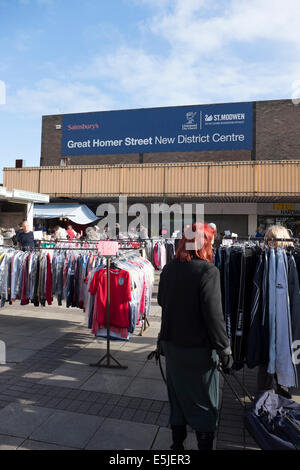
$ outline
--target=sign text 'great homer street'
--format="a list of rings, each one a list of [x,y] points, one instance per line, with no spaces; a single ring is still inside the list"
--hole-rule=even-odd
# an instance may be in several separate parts
[[[62,147],[61,152],[63,156],[102,154],[143,153],[186,151],[252,149],[252,103],[235,103],[229,104],[173,107],[100,112],[63,115],[62,126]]]

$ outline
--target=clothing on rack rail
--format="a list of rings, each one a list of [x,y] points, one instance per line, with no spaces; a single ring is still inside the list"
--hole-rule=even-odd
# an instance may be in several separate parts
[[[156,270],[160,270],[175,257],[175,239],[153,238],[145,241],[146,247],[147,258],[151,261],[153,265]]]
[[[269,374],[277,374],[278,384],[288,387],[297,387],[300,379],[298,367],[293,360],[293,343],[300,340],[300,302],[299,279],[297,267],[300,256],[298,248],[267,247],[261,247],[249,241],[243,243],[239,241],[231,246],[220,247],[215,252],[215,263],[220,271],[223,311],[226,323],[226,327],[237,368],[242,367],[245,362],[251,368],[260,365],[266,365]]]
[[[95,258],[95,264],[99,263],[101,259],[101,255],[92,254],[90,250],[81,250],[75,251],[67,249],[54,250],[49,253],[46,248],[41,250],[37,249],[29,252],[24,252],[10,248],[0,251],[0,284],[1,308],[7,302],[11,303],[20,300],[20,305],[25,305],[31,302],[36,306],[40,306],[51,305],[53,301],[53,296],[57,298],[58,304],[62,306],[62,300],[66,299],[66,307],[76,307],[83,308],[86,285],[86,276],[88,272],[89,261]]]
[[[50,306],[52,302],[52,272],[50,255],[46,253],[26,252],[11,249],[0,252],[0,285],[1,307],[7,302],[12,303],[19,298],[21,305],[25,305],[31,302],[35,305],[40,305],[45,306],[47,301]]]
[[[151,305],[152,287],[154,280],[153,267],[149,261],[135,254],[129,254],[129,256],[124,255],[119,258],[114,258],[109,271],[110,279],[110,333],[111,339],[129,340],[130,334],[134,332],[136,325],[140,324],[143,315],[149,315]],[[88,308],[89,324],[93,334],[103,337],[107,337],[106,321],[107,309],[107,272],[106,267],[100,266],[93,272],[93,277],[89,279],[89,289],[90,297],[86,297],[86,308]]]

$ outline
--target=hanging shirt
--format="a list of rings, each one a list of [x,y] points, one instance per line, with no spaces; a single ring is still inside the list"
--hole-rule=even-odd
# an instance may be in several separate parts
[[[117,327],[129,327],[129,301],[131,300],[130,277],[128,272],[124,270],[110,269],[110,324]],[[95,273],[90,285],[89,292],[94,295],[97,294],[97,320],[98,324],[106,324],[106,318],[107,312],[106,308],[107,300],[107,290],[106,267],[105,269],[101,269]]]
[[[69,229],[65,232],[67,232],[69,239],[71,239],[71,240],[76,237],[76,234],[74,230],[73,229]]]
[[[52,293],[52,277],[51,264],[50,255],[48,252],[47,257],[47,262],[46,281],[46,298],[48,305],[51,305],[53,300]]]

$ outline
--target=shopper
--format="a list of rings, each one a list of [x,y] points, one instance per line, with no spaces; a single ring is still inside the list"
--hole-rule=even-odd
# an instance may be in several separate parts
[[[54,228],[54,235],[55,239],[60,240],[67,240],[68,237],[67,232],[66,230],[58,225],[57,224]]]
[[[72,240],[77,237],[77,231],[76,233],[72,226],[73,225],[68,225],[67,227],[67,231],[68,239]]]
[[[140,227],[140,238],[143,240],[150,238],[148,236],[148,230],[146,226],[142,225]]]
[[[24,221],[22,225],[22,230],[18,231],[17,236],[17,243],[19,248],[23,250],[33,249],[35,247],[34,238],[33,232],[30,229],[30,227],[28,221]]]
[[[162,309],[162,320],[160,336],[161,343],[166,360],[167,387],[171,411],[170,415],[173,443],[171,449],[177,451],[184,450],[183,443],[187,435],[186,425],[190,425],[196,432],[199,449],[212,449],[218,418],[218,401],[219,373],[217,369],[217,365],[219,358],[224,371],[228,374],[233,362],[222,311],[221,292],[219,270],[212,264],[212,247],[215,231],[206,224],[195,223],[191,226],[196,236],[191,240],[187,240],[185,235],[179,242],[175,259],[166,265],[161,274],[158,292],[158,302]],[[201,242],[201,232],[204,236]]]
[[[285,386],[278,383],[277,375],[275,371],[275,338],[270,338],[270,343],[268,361],[266,364],[259,365],[257,379],[257,387],[259,395],[265,391],[270,391],[275,392],[287,398],[291,398],[288,387]],[[288,241],[274,241],[277,239],[290,239],[291,237],[287,228],[279,225],[275,225],[268,228],[265,234],[265,242],[268,246],[276,248],[281,247],[293,246],[293,243]],[[273,301],[276,302],[275,284],[276,272],[276,265],[278,262],[271,252],[268,265],[269,277],[269,282],[273,271],[273,279],[272,283],[274,287],[272,291],[269,285],[269,296],[268,309],[269,325],[275,325],[275,321],[272,320],[276,314],[276,309],[272,308],[273,304]],[[269,333],[270,335],[275,334],[274,329],[270,329]],[[286,344],[286,349],[289,350],[289,344]],[[288,370],[288,363],[285,368]],[[267,239],[275,239],[273,241]],[[283,310],[279,313],[283,314]],[[281,289],[283,293],[283,288],[281,288]],[[288,357],[288,353],[287,355],[284,357]]]
[[[263,225],[260,225],[257,230],[257,232],[255,236],[257,237],[255,238],[262,238],[264,235],[264,230],[262,226]]]
[[[13,245],[16,246],[17,246],[18,236],[19,234],[22,230],[22,221],[21,224],[20,222],[16,228],[15,232],[16,232],[12,239]]]
[[[209,223],[208,225],[216,232],[217,231],[217,227],[215,223]]]

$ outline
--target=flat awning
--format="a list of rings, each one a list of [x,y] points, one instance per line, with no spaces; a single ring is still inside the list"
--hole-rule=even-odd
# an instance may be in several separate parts
[[[95,215],[86,205],[82,204],[68,204],[60,203],[54,204],[34,204],[33,215],[34,218],[66,218],[77,224],[83,225],[91,223],[96,221],[99,219]]]

